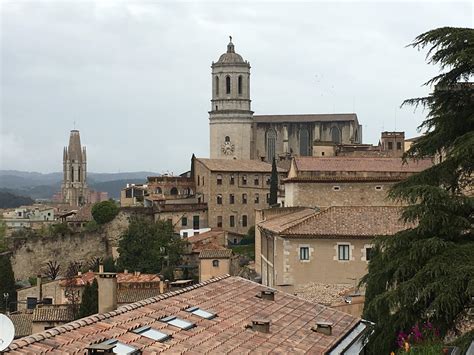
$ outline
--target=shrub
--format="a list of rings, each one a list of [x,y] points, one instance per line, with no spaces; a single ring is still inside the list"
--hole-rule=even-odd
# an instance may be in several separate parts
[[[115,218],[119,211],[119,209],[115,202],[109,200],[107,201],[103,201],[95,204],[92,208],[92,215],[95,221],[100,225],[107,223],[111,221]]]

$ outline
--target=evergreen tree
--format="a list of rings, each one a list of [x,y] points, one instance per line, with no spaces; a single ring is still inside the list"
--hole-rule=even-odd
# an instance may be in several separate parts
[[[107,223],[113,220],[119,212],[119,208],[116,203],[112,200],[107,200],[109,201],[104,201],[94,204],[91,211],[93,217],[96,223],[100,225]]]
[[[82,296],[82,300],[79,311],[79,318],[81,318],[94,314],[98,313],[98,284],[95,278],[92,283],[85,286]]]
[[[369,264],[369,271],[363,280],[367,287],[363,317],[375,323],[374,332],[368,344],[370,353],[387,354],[394,349],[397,333],[411,328],[414,324],[430,321],[444,336],[448,330],[455,329],[457,320],[471,307],[474,294],[474,243],[472,230],[474,205],[472,194],[472,173],[474,158],[474,84],[465,82],[474,74],[474,29],[444,27],[427,32],[416,38],[412,45],[419,48],[430,47],[427,57],[429,63],[438,64],[447,71],[428,81],[426,85],[434,85],[434,89],[428,97],[406,100],[404,104],[421,106],[427,110],[427,118],[419,128],[425,132],[404,155],[404,159],[418,159],[436,156],[441,160],[438,164],[395,185],[390,192],[391,198],[408,204],[401,217],[416,226],[392,236],[377,238],[375,252]]]
[[[278,174],[277,170],[276,161],[274,157],[272,163],[272,168],[270,186],[270,192],[269,205],[272,206],[277,204],[278,190]]]
[[[14,275],[11,264],[10,257],[11,256],[9,252],[0,253],[0,310],[5,311],[7,306],[9,311],[13,310],[16,307],[12,307],[12,304],[15,304],[16,298],[16,292]],[[5,300],[4,295],[8,294],[8,298],[9,299]]]
[[[118,268],[138,271],[146,273],[157,273],[164,272],[165,269],[170,269],[179,264],[185,247],[186,242],[173,232],[173,226],[169,222],[161,220],[154,222],[139,216],[135,216],[131,218],[129,226],[127,230],[120,239],[118,251],[120,256],[117,261]]]

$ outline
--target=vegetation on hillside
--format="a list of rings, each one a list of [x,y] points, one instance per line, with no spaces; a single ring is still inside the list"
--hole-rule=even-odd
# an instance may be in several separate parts
[[[0,191],[0,208],[15,208],[19,207],[23,205],[30,205],[34,203],[34,202],[31,198],[23,196],[13,194],[13,193],[5,191]]]
[[[101,225],[109,222],[113,220],[119,212],[119,208],[115,202],[108,200],[109,201],[104,201],[94,204],[91,212],[94,219],[97,224]]]

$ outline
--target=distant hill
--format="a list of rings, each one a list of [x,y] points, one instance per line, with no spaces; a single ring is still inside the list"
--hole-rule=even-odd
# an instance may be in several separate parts
[[[23,205],[30,205],[34,202],[31,198],[22,196],[16,195],[10,192],[0,190],[0,208],[14,208],[19,207]]]
[[[49,199],[56,193],[60,191],[61,182],[63,177],[63,173],[57,172],[44,174],[36,172],[28,172],[13,170],[0,170],[0,189],[5,192],[8,192],[15,195],[26,196],[35,199]],[[119,198],[121,189],[128,183],[142,183],[146,181],[147,176],[157,176],[161,174],[153,172],[142,171],[140,172],[106,173],[98,173],[88,172],[88,184],[91,190],[108,192],[110,198]]]

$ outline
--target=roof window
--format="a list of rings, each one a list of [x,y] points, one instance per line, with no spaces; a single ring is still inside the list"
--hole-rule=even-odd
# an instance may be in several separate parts
[[[146,326],[133,330],[134,333],[147,337],[156,341],[163,342],[171,338],[171,336],[170,335],[157,330],[152,328],[149,326]]]
[[[174,316],[169,316],[171,317],[166,317],[159,320],[166,323],[184,330],[188,330],[194,327],[196,325],[185,320],[178,318]]]
[[[203,310],[198,307],[192,307],[187,309],[186,310],[186,311],[198,316],[202,318],[208,319],[212,319],[216,317],[216,314]]]
[[[112,352],[118,354],[138,354],[139,350],[136,348],[118,341],[119,340],[113,339],[109,339],[111,340],[107,340],[102,343],[104,345],[114,345]]]

